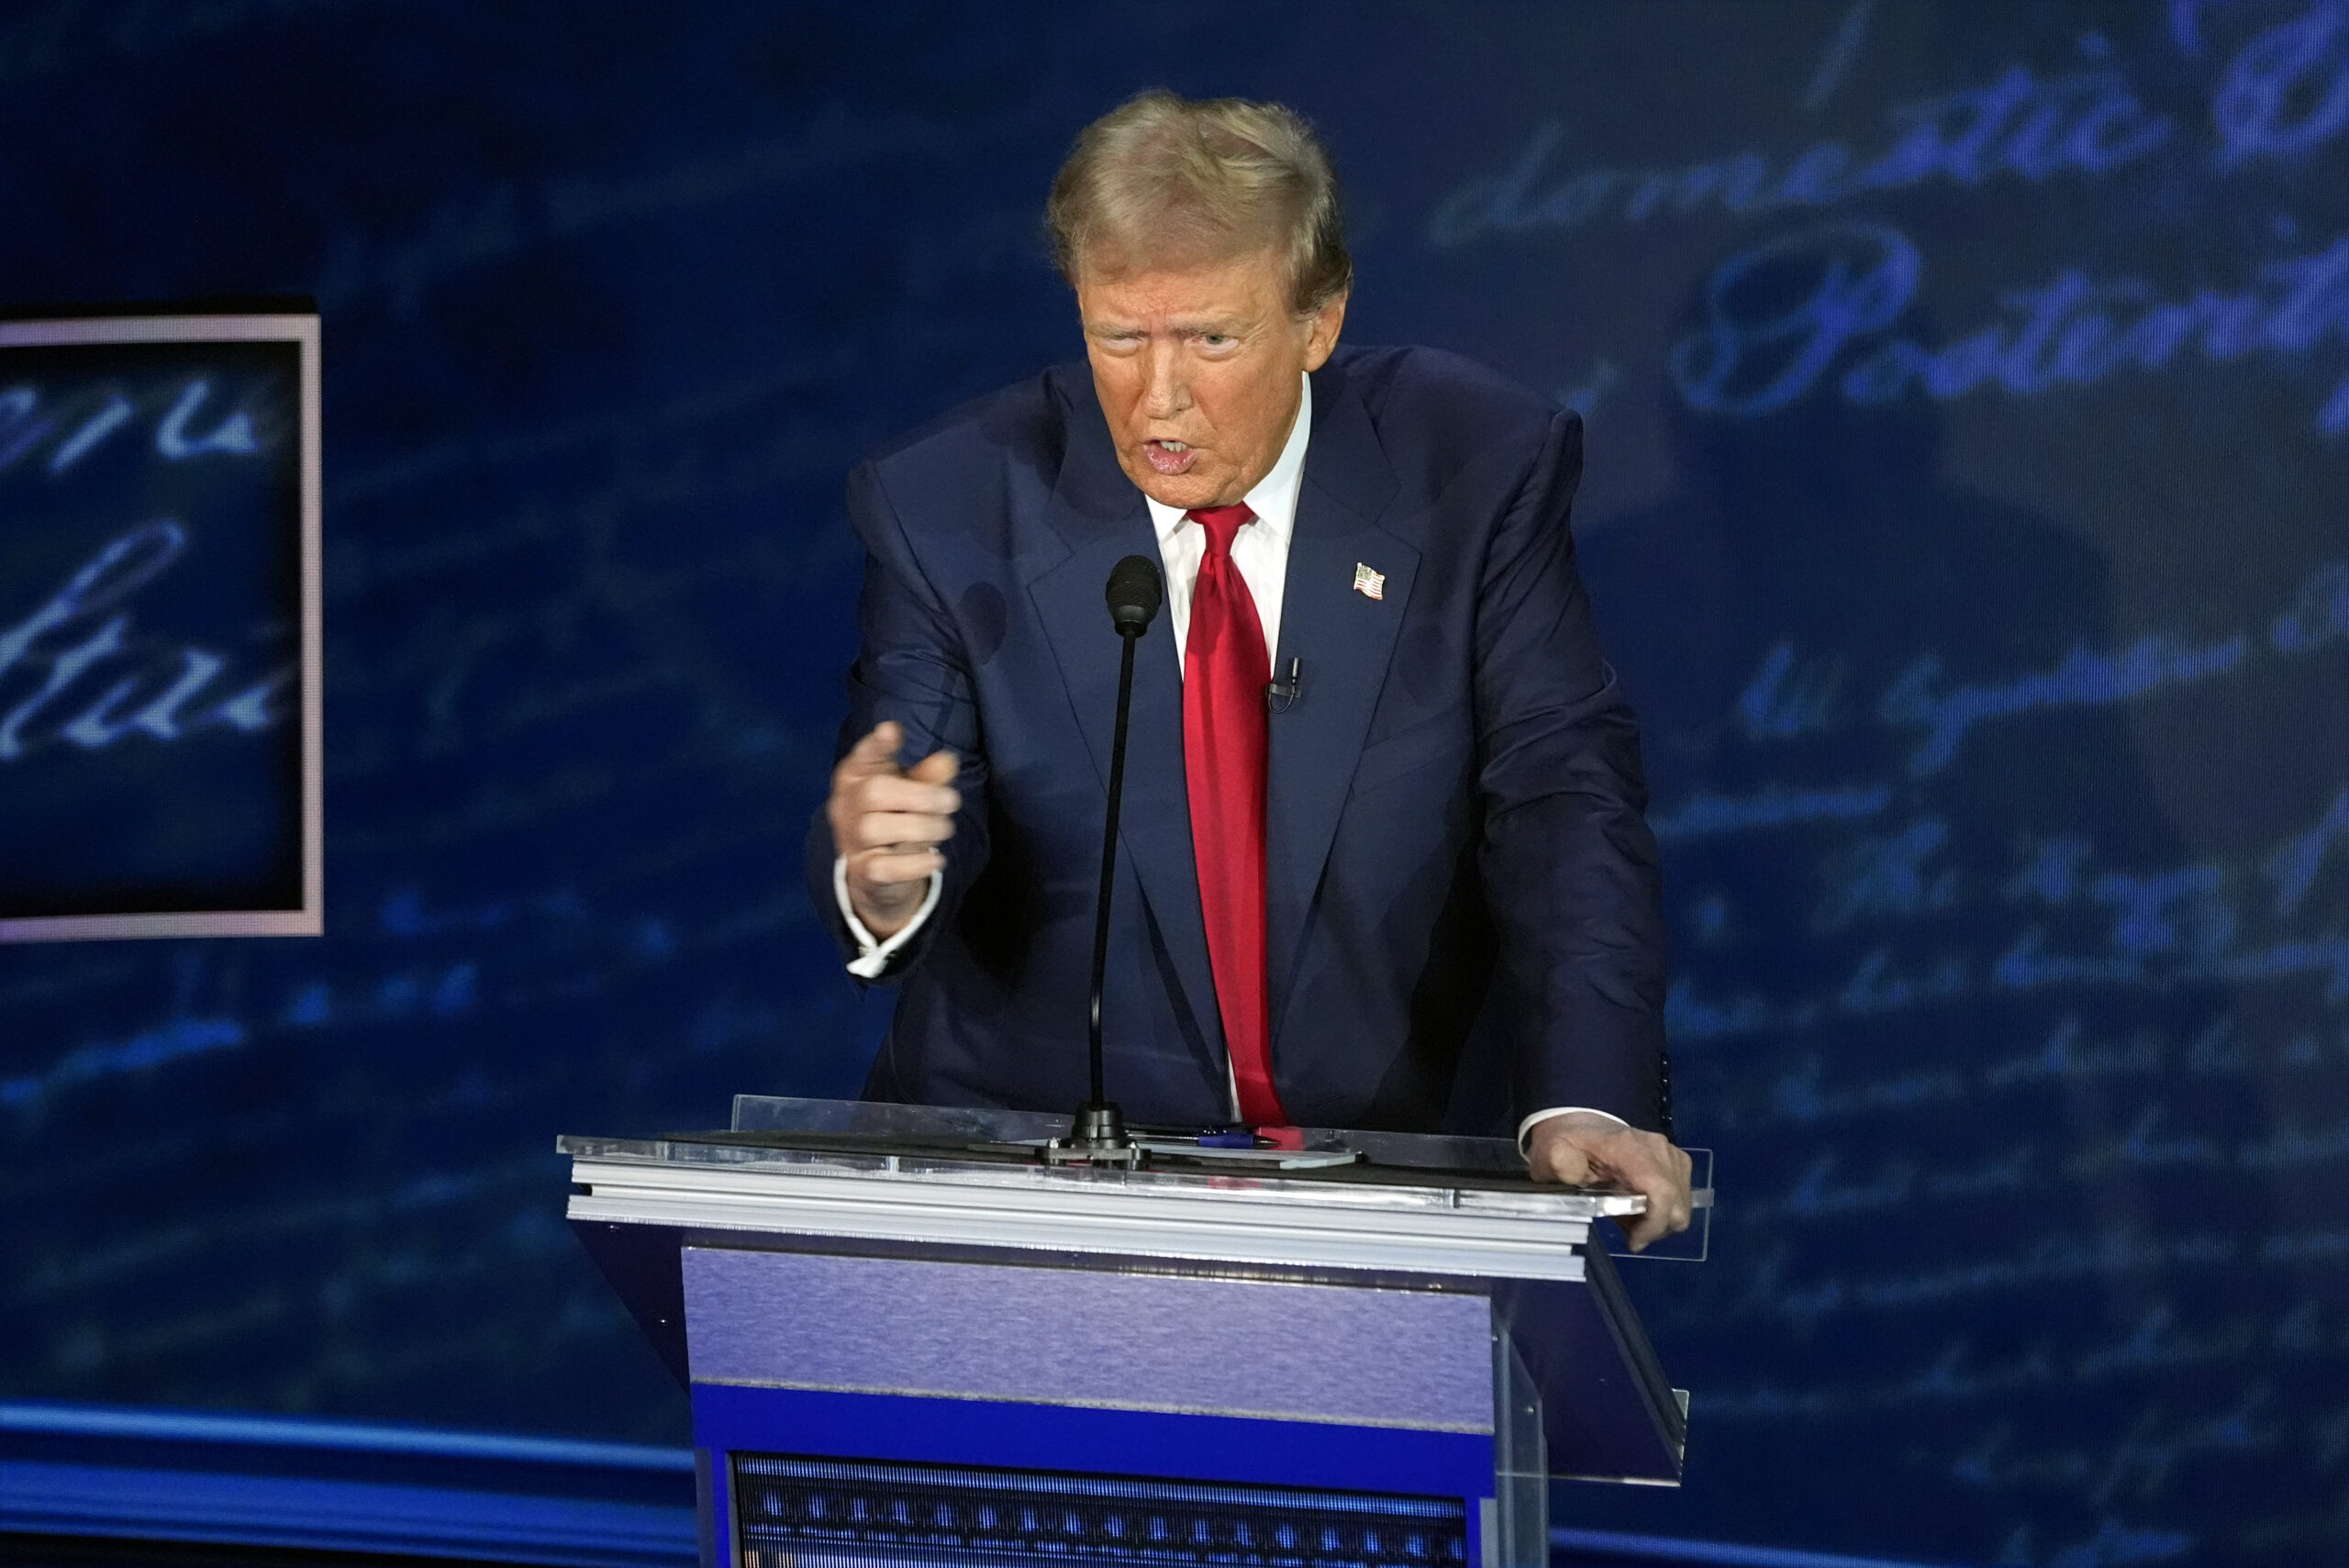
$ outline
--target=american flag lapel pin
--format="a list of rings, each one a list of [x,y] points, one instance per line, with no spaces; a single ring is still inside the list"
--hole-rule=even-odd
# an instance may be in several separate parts
[[[1365,564],[1357,562],[1353,586],[1355,591],[1373,600],[1383,600],[1385,575]]]

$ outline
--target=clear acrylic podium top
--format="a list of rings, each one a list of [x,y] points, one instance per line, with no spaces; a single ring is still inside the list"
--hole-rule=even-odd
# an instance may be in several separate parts
[[[1501,1140],[1325,1129],[1303,1129],[1298,1148],[1228,1150],[1199,1146],[1194,1130],[1134,1129],[1150,1158],[1141,1166],[1047,1164],[1032,1151],[1068,1131],[1069,1117],[1056,1114],[743,1095],[735,1097],[730,1128],[721,1132],[673,1134],[654,1140],[565,1137],[562,1151],[604,1166],[661,1167],[687,1181],[825,1176],[900,1183],[913,1178],[930,1190],[1023,1207],[1121,1192],[1137,1198],[1212,1203],[1226,1212],[1286,1210],[1404,1218],[1444,1210],[1457,1220],[1481,1214],[1494,1220],[1562,1224],[1581,1231],[1599,1218],[1637,1215],[1646,1201],[1635,1193],[1533,1183],[1516,1144]],[[1710,1194],[1700,1189],[1698,1222],[1687,1234],[1642,1253],[1702,1259]],[[1609,1226],[1587,1231],[1618,1251],[1620,1237]],[[1698,1187],[1709,1187],[1709,1157],[1698,1156]]]

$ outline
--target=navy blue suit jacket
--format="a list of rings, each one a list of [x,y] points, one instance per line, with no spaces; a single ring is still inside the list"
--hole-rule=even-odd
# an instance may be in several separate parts
[[[1267,905],[1273,1068],[1283,1105],[1301,1125],[1504,1132],[1529,1108],[1579,1104],[1667,1129],[1663,917],[1635,728],[1599,649],[1575,563],[1567,515],[1580,469],[1579,420],[1466,361],[1429,350],[1341,350],[1313,378],[1314,419],[1287,568],[1275,669],[1299,662],[1302,693],[1270,726]],[[1120,471],[1086,366],[1078,362],[963,407],[885,450],[852,476],[849,510],[868,556],[842,750],[886,718],[906,726],[907,762],[942,746],[963,756],[962,799],[939,907],[891,967],[903,993],[865,1092],[872,1098],[1063,1111],[1085,1097],[1087,984],[1119,649],[1102,595],[1117,560],[1158,552],[1141,493]],[[1227,1068],[1194,868],[1182,751],[1181,673],[1166,615],[1139,642],[1106,1003],[1108,1093],[1133,1120],[1207,1125],[1229,1118]],[[832,894],[833,842],[819,812],[807,851],[811,893],[844,951],[855,951]],[[1358,565],[1384,574],[1382,598],[1355,591]]]

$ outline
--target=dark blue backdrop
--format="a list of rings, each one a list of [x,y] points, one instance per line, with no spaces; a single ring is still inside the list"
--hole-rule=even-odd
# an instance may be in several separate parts
[[[1461,349],[1584,408],[1592,458],[1578,525],[1604,629],[1645,719],[1676,948],[1672,1014],[1683,1136],[1719,1147],[1725,1207],[1711,1263],[1631,1270],[1669,1366],[1696,1391],[1688,1486],[1677,1494],[1561,1493],[1560,1518],[1689,1535],[2017,1564],[2337,1562],[2349,1507],[2349,6],[2291,0],[2018,7],[1923,4],[1047,6],[499,4],[85,7],[56,0],[0,14],[0,305],[302,290],[326,317],[328,937],[0,951],[0,1374],[10,1396],[260,1407],[676,1440],[682,1405],[563,1229],[553,1134],[714,1125],[734,1090],[849,1093],[883,1019],[837,973],[792,868],[828,762],[857,566],[838,495],[861,448],[1079,348],[1034,234],[1041,192],[1075,128],[1140,85],[1283,97],[1325,128],[1349,181],[1361,275],[1350,334]],[[31,585],[2,582],[0,625],[28,614]]]

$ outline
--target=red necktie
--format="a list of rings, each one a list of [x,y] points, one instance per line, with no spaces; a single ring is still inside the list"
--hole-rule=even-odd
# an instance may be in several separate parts
[[[1288,1119],[1275,1092],[1270,1067],[1264,877],[1269,657],[1254,601],[1230,558],[1232,539],[1254,516],[1244,504],[1189,511],[1207,534],[1205,553],[1193,589],[1185,657],[1185,757],[1196,862],[1210,961],[1241,1120],[1249,1126],[1285,1126]]]

